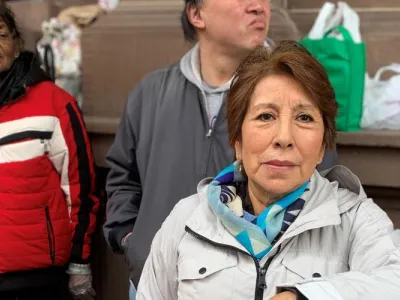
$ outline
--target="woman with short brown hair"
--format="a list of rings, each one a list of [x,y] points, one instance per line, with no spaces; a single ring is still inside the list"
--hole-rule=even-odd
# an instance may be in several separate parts
[[[263,299],[284,300],[307,299],[311,300],[362,299],[397,299],[400,294],[400,251],[395,246],[392,238],[393,226],[386,214],[367,197],[358,178],[343,166],[337,166],[321,174],[315,171],[325,152],[335,146],[335,119],[337,108],[333,91],[323,67],[301,46],[294,42],[283,42],[271,50],[260,48],[253,52],[238,69],[228,96],[227,111],[230,142],[236,153],[236,161],[222,171],[213,179],[206,179],[200,182],[197,194],[179,202],[156,236],[139,284],[137,299],[219,299]]]

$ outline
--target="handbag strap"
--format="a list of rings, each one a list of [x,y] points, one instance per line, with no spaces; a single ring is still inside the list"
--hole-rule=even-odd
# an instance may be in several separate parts
[[[322,38],[324,33],[328,28],[326,27],[335,12],[336,7],[334,3],[329,2],[325,2],[321,9],[320,10],[316,19],[308,35],[309,39],[318,39]]]
[[[394,63],[393,64],[379,68],[374,77],[374,80],[379,81],[381,77],[384,72],[388,71],[392,71],[392,72],[400,74],[400,64]]]
[[[342,26],[338,25],[340,26],[336,26],[329,30],[324,34],[324,37],[326,37],[332,33],[336,31],[337,31],[343,36],[344,40],[351,41],[353,42],[353,39],[350,33],[347,29]]]

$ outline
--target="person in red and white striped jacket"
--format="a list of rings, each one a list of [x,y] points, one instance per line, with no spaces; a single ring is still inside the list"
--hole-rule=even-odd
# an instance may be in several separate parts
[[[99,202],[96,192],[94,163],[89,140],[80,111],[74,98],[54,84],[43,70],[33,53],[22,51],[23,41],[12,12],[3,2],[0,6],[0,299],[42,299],[61,299],[62,287],[62,279],[66,270],[69,275],[69,288],[75,299],[90,299],[94,297],[89,260],[91,251],[91,234],[95,231],[96,218]]]

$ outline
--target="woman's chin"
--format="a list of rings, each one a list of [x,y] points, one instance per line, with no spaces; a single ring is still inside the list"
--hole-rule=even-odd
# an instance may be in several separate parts
[[[297,180],[296,182],[289,181],[286,179],[272,179],[267,181],[262,187],[268,194],[277,195],[282,195],[282,197],[287,194],[293,191],[299,186],[301,186],[301,184],[297,184]]]

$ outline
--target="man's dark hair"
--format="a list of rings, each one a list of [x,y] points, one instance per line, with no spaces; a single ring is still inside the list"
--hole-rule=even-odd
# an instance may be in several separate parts
[[[186,11],[186,9],[190,3],[191,4],[200,5],[200,3],[204,0],[185,0],[185,6],[182,12],[181,17],[181,24],[185,40],[189,42],[193,42],[197,40],[197,34],[194,26],[190,23],[188,15]]]
[[[12,36],[12,38],[16,40],[19,47],[22,48],[24,43],[23,37],[20,30],[18,25],[15,19],[15,16],[11,8],[3,1],[1,1],[0,4],[0,21],[4,22],[8,28]]]

